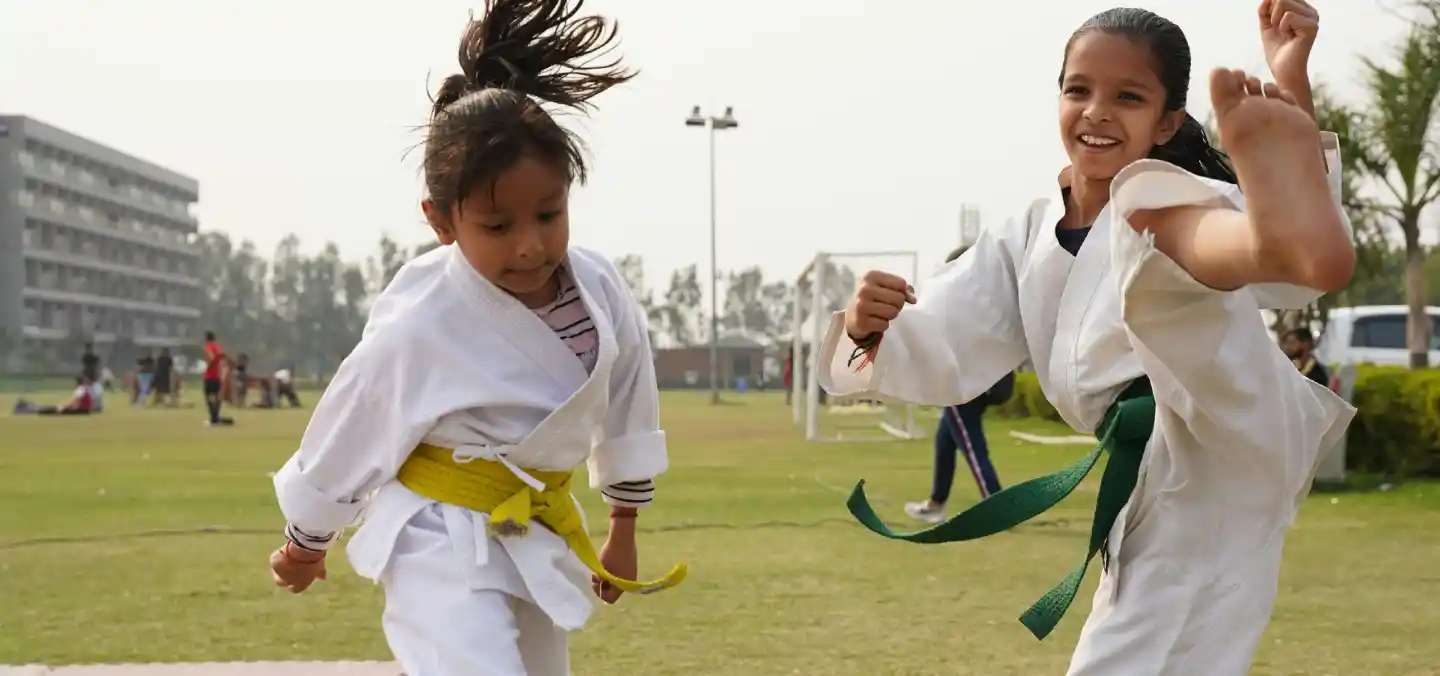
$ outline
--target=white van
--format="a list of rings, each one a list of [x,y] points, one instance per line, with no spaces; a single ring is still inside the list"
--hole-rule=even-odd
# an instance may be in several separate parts
[[[1331,309],[1323,335],[1317,337],[1316,356],[1321,363],[1332,365],[1353,363],[1395,366],[1408,366],[1409,354],[1406,344],[1407,307],[1402,305],[1373,305]],[[1431,306],[1426,309],[1432,323],[1429,361],[1431,365],[1440,365],[1440,307]]]

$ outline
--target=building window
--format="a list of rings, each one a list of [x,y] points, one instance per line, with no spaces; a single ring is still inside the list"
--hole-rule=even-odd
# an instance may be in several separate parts
[[[77,211],[80,218],[88,222],[94,222],[97,218],[97,213],[90,206],[80,206]]]
[[[35,195],[27,189],[21,189],[17,195],[17,202],[21,208],[32,208],[35,203]]]
[[[19,155],[19,162],[24,168],[33,170],[36,165],[36,160],[34,154],[27,150],[24,150]]]

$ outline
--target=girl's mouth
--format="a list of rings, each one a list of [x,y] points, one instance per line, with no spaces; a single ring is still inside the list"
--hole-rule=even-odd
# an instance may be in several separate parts
[[[1121,144],[1120,140],[1106,136],[1091,134],[1080,134],[1077,138],[1081,144],[1087,148],[1097,150],[1106,150],[1112,148],[1117,147]]]

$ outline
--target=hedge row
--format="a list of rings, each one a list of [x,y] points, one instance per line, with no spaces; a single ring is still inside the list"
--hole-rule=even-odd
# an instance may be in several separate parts
[[[1406,368],[1363,366],[1358,369],[1352,403],[1357,407],[1357,416],[1349,428],[1346,455],[1347,470],[1393,478],[1432,477],[1440,476],[1440,370],[1410,370]],[[991,410],[998,416],[1015,418],[1031,417],[1055,421],[1061,420],[1055,409],[1044,397],[1034,373],[1019,373],[1017,377],[1014,393],[1010,400]]]

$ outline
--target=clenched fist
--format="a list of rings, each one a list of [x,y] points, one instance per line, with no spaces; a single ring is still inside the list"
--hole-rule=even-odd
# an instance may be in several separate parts
[[[886,331],[891,321],[895,319],[906,304],[914,304],[916,300],[913,287],[902,278],[888,273],[872,270],[865,274],[858,290],[845,311],[845,327],[851,338],[856,341]]]

